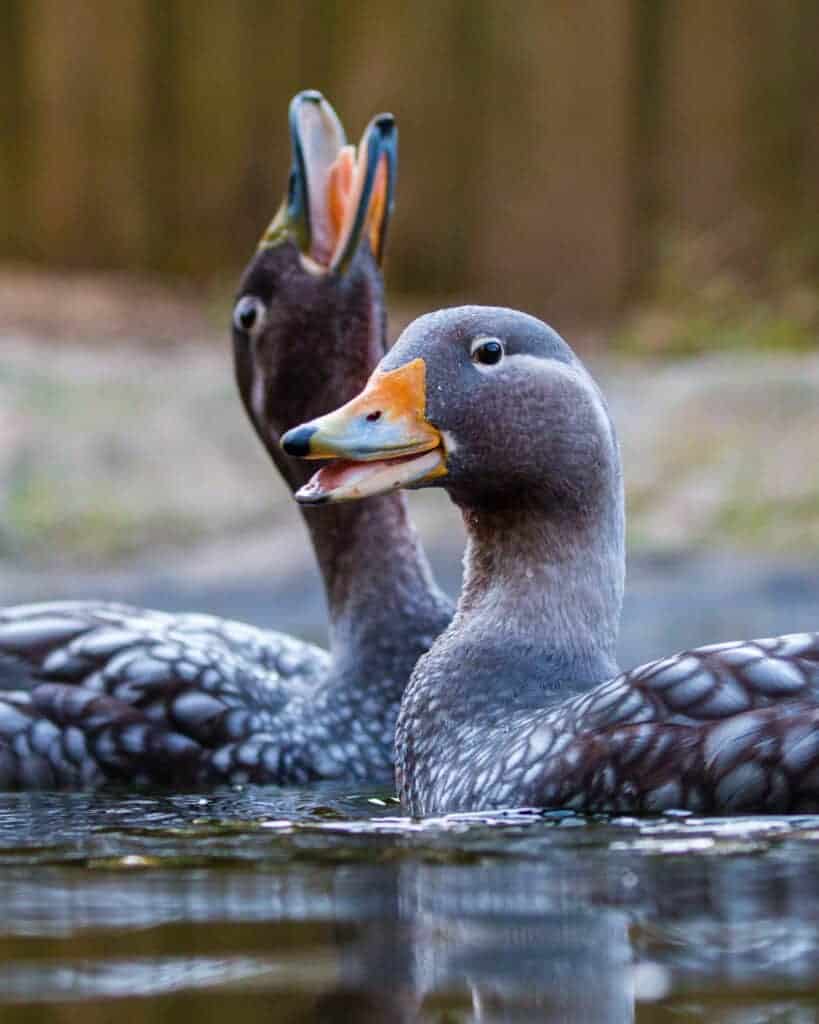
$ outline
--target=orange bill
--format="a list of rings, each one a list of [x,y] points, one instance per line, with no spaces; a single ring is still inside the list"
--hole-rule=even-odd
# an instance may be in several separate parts
[[[423,359],[418,358],[397,369],[386,372],[376,371],[361,394],[338,410],[288,432],[282,439],[282,446],[288,454],[307,459],[332,459],[336,461],[323,468],[295,495],[298,501],[305,504],[352,500],[420,483],[446,473],[442,434],[426,419],[425,366]]]

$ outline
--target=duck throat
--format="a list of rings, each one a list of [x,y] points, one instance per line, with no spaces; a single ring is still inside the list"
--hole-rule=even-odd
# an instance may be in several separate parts
[[[325,589],[330,622],[330,643],[338,692],[377,690],[381,703],[397,703],[419,657],[426,652],[451,619],[452,603],[439,591],[408,512],[404,494],[394,493],[365,501],[300,508],[313,545]],[[346,403],[359,393],[386,350],[386,319],[381,277],[367,248],[363,246],[342,286],[338,315],[325,328],[337,332],[330,346],[326,335],[316,343],[323,358],[312,362],[321,379],[312,389],[314,407],[289,411],[290,426],[308,420]],[[276,460],[294,491],[313,475],[317,464],[285,457],[277,445]],[[294,393],[311,393],[303,384]]]
[[[452,605],[435,583],[418,536],[410,520],[404,496],[396,493],[361,502],[326,506],[305,513],[324,582],[329,610],[331,649],[341,677],[363,679],[368,688],[378,686],[399,700],[417,659],[426,652],[451,619]]]
[[[620,477],[613,481],[613,490],[595,507],[566,509],[533,497],[502,507],[465,508],[463,512],[468,532],[463,593],[452,629],[485,648],[487,665],[496,661],[500,651],[505,669],[499,676],[518,678],[521,703],[545,703],[585,689],[616,673],[616,648],[624,584],[624,520]]]
[[[330,621],[330,642],[341,690],[362,682],[369,689],[378,686],[384,699],[398,701],[417,661],[452,618],[452,604],[438,588],[409,515],[404,494],[394,493],[364,501],[300,508],[312,542],[324,584]],[[294,421],[300,422],[342,405],[359,393],[386,349],[386,322],[382,282],[368,249],[361,249],[345,287],[344,316],[338,318],[343,335],[338,341],[333,364],[322,391],[321,406]],[[287,458],[294,488],[307,482],[316,469],[316,463]]]
[[[236,375],[249,417],[284,480],[295,493],[316,473],[317,463],[294,458],[284,453],[279,442],[287,430],[342,406],[359,394],[386,351],[386,319],[382,278],[366,246],[361,248],[348,275],[314,281],[314,290],[300,302],[292,295],[288,321],[278,329],[273,344],[267,335],[252,341]]]

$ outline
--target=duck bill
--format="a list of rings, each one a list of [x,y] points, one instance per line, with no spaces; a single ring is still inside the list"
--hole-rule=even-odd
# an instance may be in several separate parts
[[[442,434],[425,418],[425,362],[419,358],[393,371],[385,372],[376,371],[361,394],[338,410],[289,431],[282,439],[282,446],[288,454],[307,459],[330,459],[296,495],[298,503],[309,505],[355,500],[426,482],[446,472]]]
[[[345,170],[340,165],[331,184],[331,201],[342,210],[338,225],[338,233],[331,261],[331,268],[342,273],[348,268],[362,241],[366,239],[379,265],[383,260],[387,230],[393,207],[397,164],[397,128],[391,114],[381,114],[374,118],[366,128],[359,145],[356,165],[349,176],[350,184],[345,186]]]
[[[274,246],[286,240],[292,240],[304,255],[329,245],[325,238],[328,232],[326,194],[332,168],[346,144],[344,129],[332,106],[316,90],[307,90],[297,94],[289,105],[289,123],[292,158],[287,195],[276,215],[261,239],[260,248]]]
[[[397,159],[397,132],[392,115],[382,114],[372,120],[365,131],[356,156],[356,148],[347,144],[343,127],[333,108],[317,90],[300,92],[292,101],[289,112],[292,160],[287,197],[261,239],[260,249],[291,241],[299,248],[305,268],[316,273],[345,272],[362,241],[366,239],[379,262],[383,257],[387,227],[392,209]]]

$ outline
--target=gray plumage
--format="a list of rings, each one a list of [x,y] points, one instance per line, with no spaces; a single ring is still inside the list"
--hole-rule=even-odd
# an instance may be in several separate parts
[[[468,535],[463,593],[452,622],[417,665],[401,703],[396,739],[398,786],[404,808],[417,815],[524,805],[587,811],[652,812],[681,807],[701,812],[779,812],[819,810],[819,633],[702,647],[619,674],[614,657],[624,578],[624,504],[620,456],[612,423],[598,387],[567,344],[550,327],[527,315],[504,309],[465,307],[424,316],[410,325],[380,366],[389,372],[423,359],[425,388],[422,419],[436,430],[445,454],[445,473],[421,481],[421,485],[443,486],[462,510]],[[374,458],[390,458],[378,445],[381,422],[414,422],[406,411],[386,404],[375,421],[357,424],[356,442]],[[310,424],[325,445],[333,429],[351,432],[338,415]]]

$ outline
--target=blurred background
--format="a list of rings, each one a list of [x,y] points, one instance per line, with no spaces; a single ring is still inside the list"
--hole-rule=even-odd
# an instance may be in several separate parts
[[[402,141],[400,199],[391,242],[390,278],[393,291],[431,296],[481,293],[552,317],[605,323],[634,301],[719,283],[779,307],[781,340],[795,340],[804,315],[796,290],[819,269],[819,9],[814,0],[483,0],[423,0],[410,4],[377,0],[208,0],[2,0],[0,200],[4,226],[0,258],[49,266],[117,269],[200,280],[233,279],[277,202],[289,160],[284,114],[289,96],[309,84],[327,92],[356,136],[374,111],[390,108],[399,118]]]
[[[393,110],[401,130],[399,180],[386,264],[391,334],[423,309],[464,300],[517,305],[550,320],[587,359],[609,398],[622,443],[629,510],[629,566],[620,655],[624,668],[693,644],[819,628],[819,0],[0,0],[0,605],[62,597],[108,598],[151,607],[212,612],[324,640],[324,599],[299,515],[248,425],[236,394],[228,335],[235,285],[284,192],[290,160],[286,107],[298,89],[321,88],[355,140],[374,112]],[[0,1003],[13,1024],[179,1021],[351,1019],[356,1004],[342,988],[333,1014],[332,988],[368,985],[409,1010],[407,979],[429,994],[424,1020],[484,1020],[579,1019],[563,1008],[575,999],[598,1020],[816,1021],[816,821],[719,822],[713,832],[680,821],[571,828],[509,824],[509,831],[410,834],[344,828],[345,820],[396,812],[391,804],[319,789],[278,794],[9,796],[0,801]],[[440,579],[457,593],[462,545],[461,522],[441,491],[409,496]],[[314,830],[290,835],[282,818]]]
[[[730,609],[743,633],[785,612],[819,621],[815,584],[819,530],[819,4],[811,0],[464,0],[300,0],[0,0],[0,544],[0,601],[91,593],[220,611],[311,631],[321,618],[320,599],[296,514],[251,435],[234,393],[227,341],[232,289],[284,190],[289,162],[286,110],[291,95],[306,86],[324,90],[355,139],[373,112],[393,110],[401,132],[399,187],[387,262],[392,332],[422,309],[463,299],[520,306],[552,321],[587,357],[610,396],[623,444],[629,495],[633,595],[645,591],[664,623],[680,621],[682,643],[718,634]],[[461,537],[457,519],[438,495],[413,499],[442,572],[455,588]],[[755,620],[744,604],[755,585],[768,610]],[[655,642],[645,629],[627,652],[647,653]],[[666,606],[656,600],[686,578],[691,584]],[[269,592],[284,583],[292,600],[281,610]]]

